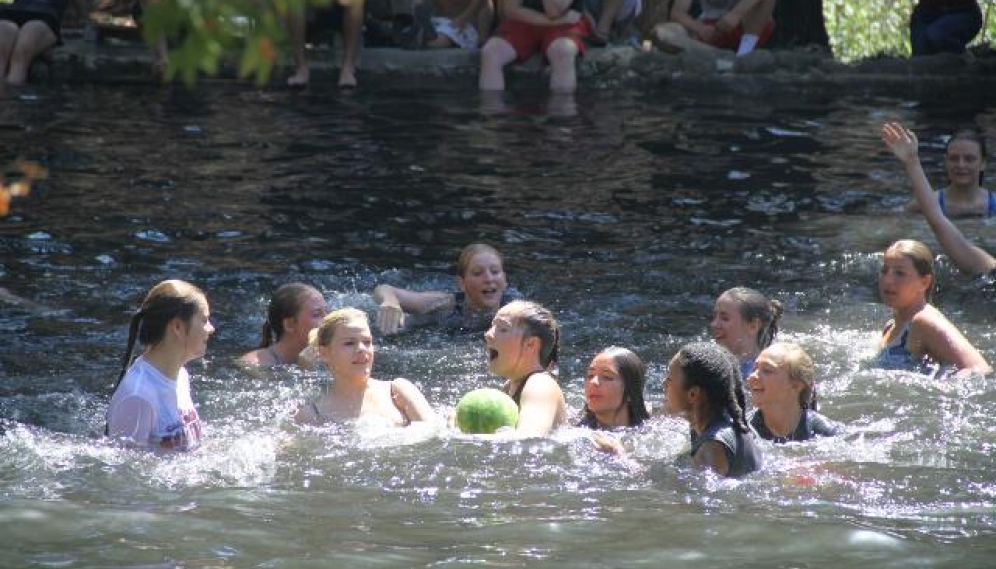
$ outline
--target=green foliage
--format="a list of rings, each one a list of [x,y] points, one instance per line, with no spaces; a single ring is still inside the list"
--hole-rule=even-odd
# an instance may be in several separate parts
[[[871,1],[849,0],[823,0],[826,25],[833,51],[837,58],[847,62],[876,55],[908,56],[911,52],[909,37],[909,18],[916,0],[877,0]],[[980,0],[984,15],[988,12],[984,29],[976,38],[974,43],[992,43],[996,35],[996,0]]]
[[[152,0],[145,7],[143,19],[143,34],[146,42],[154,46],[160,37],[170,38],[170,65],[166,72],[167,80],[179,74],[187,84],[194,83],[199,73],[216,75],[221,64],[228,58],[241,52],[238,68],[240,77],[253,76],[257,84],[265,84],[277,62],[280,48],[287,45],[286,17],[294,11],[305,10],[308,6],[327,5],[331,0]]]

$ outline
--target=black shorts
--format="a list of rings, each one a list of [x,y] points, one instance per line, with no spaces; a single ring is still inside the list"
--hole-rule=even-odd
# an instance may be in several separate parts
[[[61,45],[61,20],[69,0],[15,0],[12,4],[0,6],[0,20],[7,20],[15,23],[20,27],[33,20],[42,21],[53,31],[57,39],[57,43]]]
[[[306,41],[310,43],[320,43],[327,42],[331,44],[334,33],[339,31],[342,27],[344,18],[344,7],[334,0],[328,5],[319,7],[308,11],[305,32]]]

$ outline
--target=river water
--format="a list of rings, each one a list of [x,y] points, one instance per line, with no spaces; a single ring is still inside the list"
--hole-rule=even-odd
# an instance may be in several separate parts
[[[948,380],[870,369],[865,362],[888,315],[875,294],[879,254],[894,239],[912,237],[937,247],[922,219],[895,213],[908,196],[903,171],[878,141],[877,126],[894,117],[916,126],[931,179],[942,182],[942,134],[968,124],[996,132],[996,96],[982,89],[941,96],[895,89],[728,85],[585,93],[567,102],[524,88],[499,101],[483,101],[469,85],[292,94],[221,83],[205,84],[194,93],[117,84],[80,85],[5,94],[0,104],[0,162],[22,156],[42,162],[51,173],[0,222],[0,286],[34,304],[0,304],[0,524],[0,566],[13,567],[662,567],[991,567],[996,553],[996,393],[992,379]],[[375,307],[368,293],[380,281],[427,289],[452,287],[450,269],[459,248],[472,241],[491,242],[505,254],[510,283],[555,311],[563,326],[561,376],[570,407],[580,409],[583,370],[594,353],[612,343],[633,348],[649,363],[648,402],[660,408],[664,365],[681,343],[704,338],[714,296],[733,285],[758,287],[788,306],[780,337],[801,343],[817,361],[823,413],[848,425],[844,437],[769,449],[767,469],[742,481],[725,481],[690,470],[676,459],[687,449],[687,425],[664,417],[623,436],[631,461],[600,455],[577,429],[567,429],[546,440],[494,443],[460,437],[437,425],[388,431],[371,424],[306,430],[291,424],[295,407],[324,387],[323,370],[249,373],[234,366],[234,357],[256,345],[270,291],[287,281],[315,283],[333,306]],[[124,349],[128,317],[152,283],[171,276],[188,279],[207,290],[217,331],[205,360],[188,365],[208,440],[197,453],[160,456],[125,450],[102,441],[103,415]],[[480,335],[419,330],[396,338],[379,338],[375,376],[413,378],[442,415],[469,389],[500,383],[488,374]],[[942,262],[937,303],[992,362],[996,362],[993,285],[969,279]],[[962,226],[993,251],[993,221],[969,219]]]

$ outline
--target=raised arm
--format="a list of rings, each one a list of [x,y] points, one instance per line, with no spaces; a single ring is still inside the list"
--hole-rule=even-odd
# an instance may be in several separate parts
[[[910,179],[912,193],[919,209],[928,222],[942,248],[960,270],[979,275],[996,269],[996,259],[969,241],[955,224],[950,221],[943,213],[920,163],[917,150],[918,142],[915,134],[898,123],[887,123],[882,128],[882,138],[886,145],[903,164]]]

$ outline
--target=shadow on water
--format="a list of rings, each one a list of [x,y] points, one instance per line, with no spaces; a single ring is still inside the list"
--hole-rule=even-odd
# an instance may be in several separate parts
[[[942,135],[966,124],[996,129],[992,103],[979,93],[952,101],[864,92],[784,92],[745,101],[742,94],[718,92],[581,93],[573,100],[552,100],[542,92],[516,91],[497,100],[448,89],[286,93],[216,83],[194,91],[83,85],[5,100],[0,107],[0,160],[28,157],[48,167],[51,176],[0,222],[0,285],[31,304],[4,303],[0,317],[0,412],[5,566],[464,566],[472,564],[587,566],[827,566],[846,567],[989,566],[995,525],[991,380],[939,383],[922,376],[869,370],[862,363],[887,314],[876,298],[877,252],[900,236],[936,245],[922,220],[895,214],[908,197],[902,170],[881,147],[876,126],[893,117],[915,125],[924,142],[923,158],[932,180],[943,179]],[[553,309],[565,328],[561,376],[571,407],[581,407],[581,378],[590,356],[609,343],[633,347],[649,364],[648,401],[658,408],[664,366],[678,345],[704,337],[713,297],[733,285],[755,286],[787,304],[782,335],[803,344],[819,364],[823,412],[850,425],[847,436],[810,445],[769,449],[769,468],[743,483],[702,477],[678,459],[686,445],[687,426],[665,418],[624,436],[636,466],[598,454],[575,429],[549,440],[493,444],[453,435],[439,424],[402,432],[365,428],[300,429],[290,424],[296,405],[325,387],[324,371],[246,373],[232,358],[256,344],[269,293],[280,283],[302,279],[318,286],[333,305],[376,310],[369,293],[378,281],[424,288],[450,288],[450,268],[459,248],[472,241],[493,242],[505,255],[511,284]],[[120,368],[128,317],[152,282],[176,275],[208,290],[217,329],[207,360],[190,366],[208,437],[204,450],[185,456],[140,456],[98,439],[111,384]],[[377,377],[410,376],[444,415],[468,389],[491,385],[478,335],[423,331],[378,341]],[[992,362],[996,360],[991,291],[942,264],[938,303]],[[992,220],[969,220],[963,227],[993,249]]]

